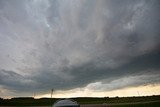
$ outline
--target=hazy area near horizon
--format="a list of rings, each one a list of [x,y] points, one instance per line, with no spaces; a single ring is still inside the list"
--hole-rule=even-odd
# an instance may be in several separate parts
[[[51,97],[51,91],[53,88],[53,97],[89,97],[122,96],[135,96],[158,95],[160,94],[160,11],[160,0],[0,0],[0,97],[4,98],[19,97],[33,97],[37,98],[44,97]]]

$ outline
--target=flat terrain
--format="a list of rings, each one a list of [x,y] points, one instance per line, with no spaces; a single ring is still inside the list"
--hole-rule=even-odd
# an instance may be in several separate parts
[[[131,103],[122,103],[108,104],[81,104],[80,107],[160,107],[160,101],[152,101],[150,102],[145,102]],[[53,107],[51,106],[20,106],[23,107]],[[19,106],[0,106],[1,107],[21,107]]]
[[[122,103],[108,104],[91,104],[81,105],[81,107],[160,107],[160,101],[155,101],[151,102],[141,102],[135,103],[137,102],[133,103]]]
[[[107,97],[101,98],[92,98],[88,97],[80,98],[71,98],[79,103],[81,107],[160,107],[160,95],[156,95],[158,96],[151,96],[133,97],[117,97],[111,98]],[[35,99],[31,97],[29,99],[28,97],[26,98],[22,97],[24,98],[20,98],[4,99],[0,98],[0,107],[16,107],[21,106],[30,107],[34,106],[39,107],[51,107],[54,103],[56,101],[60,99],[56,98],[45,98]]]

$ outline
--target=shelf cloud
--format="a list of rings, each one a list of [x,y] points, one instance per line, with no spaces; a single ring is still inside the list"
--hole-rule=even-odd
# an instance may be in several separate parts
[[[16,95],[27,92],[29,93],[34,91],[41,92],[46,92],[53,88],[56,90],[66,90],[83,87],[88,87],[89,89],[93,89],[97,91],[108,91],[128,87],[132,87],[150,84],[160,84],[160,30],[159,31],[160,25],[160,4],[159,0],[123,0],[119,1],[113,0],[47,0],[16,0],[12,1],[8,0],[1,0],[0,3],[0,86],[1,92],[5,96],[4,89],[11,91]]]

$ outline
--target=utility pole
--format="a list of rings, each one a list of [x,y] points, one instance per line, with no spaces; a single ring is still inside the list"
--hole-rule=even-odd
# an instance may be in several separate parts
[[[51,99],[53,94],[54,89],[51,89]]]

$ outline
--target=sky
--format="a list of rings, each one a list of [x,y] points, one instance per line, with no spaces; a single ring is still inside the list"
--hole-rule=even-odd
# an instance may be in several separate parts
[[[30,96],[41,97],[50,97],[51,89],[54,89],[53,97],[87,97],[122,96],[153,95],[160,95],[160,14],[160,0],[0,0],[0,97],[5,98]]]

